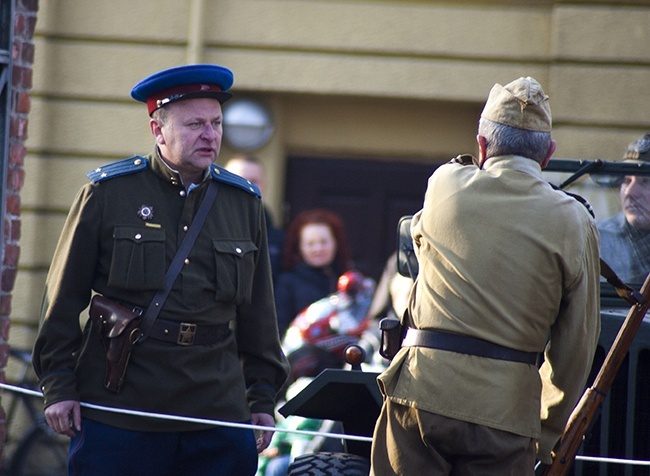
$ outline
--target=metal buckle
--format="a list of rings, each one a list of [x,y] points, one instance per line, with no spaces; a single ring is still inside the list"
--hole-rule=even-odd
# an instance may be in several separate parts
[[[180,323],[177,341],[177,345],[189,346],[193,345],[196,334],[197,325],[190,323]]]

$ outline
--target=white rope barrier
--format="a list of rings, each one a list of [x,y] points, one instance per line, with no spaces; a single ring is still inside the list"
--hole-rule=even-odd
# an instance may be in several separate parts
[[[616,458],[612,458],[598,457],[577,455],[575,460],[579,460],[591,462],[596,462],[617,464],[621,464],[643,466],[650,466],[650,461],[634,460]]]
[[[205,424],[213,426],[219,426],[250,429],[257,430],[270,430],[275,432],[301,434],[302,435],[323,437],[366,442],[372,442],[372,438],[368,437],[335,433],[330,433],[304,430],[288,429],[232,422],[204,419],[159,413],[147,412],[111,407],[104,406],[81,402],[82,407],[108,412],[125,414],[143,417],[186,422]],[[0,388],[17,393],[21,393],[35,397],[44,397],[41,392],[7,384],[0,383]]]
[[[269,427],[258,425],[246,424],[181,416],[161,413],[147,412],[125,409],[104,406],[81,402],[80,405],[87,408],[103,411],[152,418],[167,420],[198,423],[216,426],[263,430],[269,430]],[[372,438],[361,436],[303,430],[286,429],[274,427],[270,430],[281,433],[291,433],[309,436],[314,436],[366,442],[372,442]],[[650,461],[624,459],[576,455],[575,459],[583,461],[642,466],[650,466]],[[41,392],[7,384],[0,383],[1,389],[36,397],[44,397]]]

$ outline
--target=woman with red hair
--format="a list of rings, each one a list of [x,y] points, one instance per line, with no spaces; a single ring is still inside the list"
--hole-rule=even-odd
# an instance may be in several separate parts
[[[283,272],[279,275],[275,287],[275,297],[280,337],[282,338],[294,318],[310,304],[336,291],[338,277],[350,268],[350,254],[342,219],[334,213],[323,209],[315,209],[302,212],[295,217],[289,225],[285,238],[282,263]]]

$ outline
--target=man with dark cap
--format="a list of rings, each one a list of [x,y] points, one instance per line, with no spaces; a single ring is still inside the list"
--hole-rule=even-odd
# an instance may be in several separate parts
[[[231,97],[232,71],[217,65],[192,65],[163,70],[137,83],[130,95],[147,104],[155,145],[150,155],[132,157],[100,167],[88,174],[91,181],[80,190],[70,210],[46,282],[39,333],[33,350],[33,361],[45,398],[45,417],[53,431],[70,437],[69,470],[79,475],[254,475],[257,469],[257,453],[269,445],[271,431],[262,430],[257,440],[253,430],[236,424],[245,423],[274,427],[275,395],[287,378],[288,366],[278,339],[264,212],[257,186],[215,165],[222,139],[222,103]],[[123,380],[108,379],[106,343],[111,350],[119,329],[124,310],[144,310],[141,322],[130,332],[132,351],[122,362]],[[163,419],[104,411],[96,406],[192,418]],[[78,319],[93,295],[89,319],[82,331]],[[203,420],[233,422],[237,425],[208,425]],[[193,237],[194,244],[188,247],[184,236]],[[216,201],[203,200],[217,192]]]
[[[630,175],[624,177],[620,187],[621,212],[597,223],[601,238],[601,256],[619,276],[626,283],[643,283],[650,270],[650,177]],[[624,161],[633,163],[650,162],[650,134],[646,134],[640,138],[630,143],[623,157]]]
[[[599,336],[599,263],[597,226],[585,207],[575,199],[551,187],[540,175],[556,147],[551,137],[551,115],[548,98],[537,81],[524,76],[504,86],[496,84],[490,92],[478,126],[479,159],[474,165],[455,160],[438,168],[430,177],[423,207],[413,218],[411,230],[420,271],[411,293],[403,324],[407,327],[403,345],[379,381],[385,400],[373,437],[372,475],[532,475],[536,458],[551,463],[551,452],[583,390]],[[543,350],[545,362],[538,371],[537,356]]]

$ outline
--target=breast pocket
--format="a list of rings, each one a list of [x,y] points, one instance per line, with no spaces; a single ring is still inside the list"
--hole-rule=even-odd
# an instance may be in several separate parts
[[[165,268],[165,232],[161,229],[129,227],[115,227],[113,236],[114,244],[110,270],[108,280],[108,286],[133,290],[157,290],[162,288],[164,284]]]
[[[213,240],[213,246],[216,268],[216,294],[215,299],[218,301],[233,302],[238,305],[251,302],[252,294],[252,286],[255,263],[255,252],[257,248],[252,242],[245,240]]]

